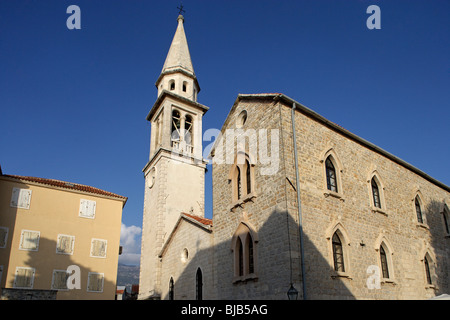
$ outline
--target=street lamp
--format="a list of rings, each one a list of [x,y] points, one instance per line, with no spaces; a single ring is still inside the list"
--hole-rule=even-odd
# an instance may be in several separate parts
[[[298,296],[298,292],[294,287],[292,283],[291,284],[291,285],[287,293],[288,299],[291,300],[297,300]]]

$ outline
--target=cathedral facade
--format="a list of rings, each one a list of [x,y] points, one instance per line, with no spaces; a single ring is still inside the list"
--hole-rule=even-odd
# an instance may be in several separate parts
[[[211,151],[213,187],[213,219],[204,218],[204,178],[206,163],[202,156],[202,116],[209,108],[196,101],[200,89],[191,61],[183,24],[183,17],[179,15],[177,29],[162,71],[157,81],[158,97],[146,119],[151,122],[151,139],[150,158],[145,168],[145,192],[141,254],[140,299],[288,299],[288,292],[299,299],[426,299],[450,291],[450,188],[402,160],[337,125],[292,99],[280,93],[242,94],[238,96],[229,113]]]

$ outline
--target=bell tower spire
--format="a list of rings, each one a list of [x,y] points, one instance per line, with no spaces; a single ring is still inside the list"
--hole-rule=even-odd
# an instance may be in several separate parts
[[[197,95],[200,90],[192,63],[184,28],[184,17],[180,14],[177,19],[178,25],[162,70],[155,84],[158,90],[158,95],[156,101],[148,114],[147,119],[151,125],[151,136],[149,161],[143,170],[145,179],[144,205],[142,231],[140,277],[140,299],[161,299],[161,262],[159,256],[160,252],[179,219],[181,213],[187,212],[200,217],[204,217],[204,191],[206,163],[203,158],[202,141],[202,118],[209,108],[197,102]]]
[[[158,89],[158,96],[165,90],[171,91],[193,101],[197,101],[197,95],[200,89],[194,70],[190,54],[187,40],[184,28],[184,17],[180,14],[177,19],[178,23],[176,31],[160,75],[155,84]]]

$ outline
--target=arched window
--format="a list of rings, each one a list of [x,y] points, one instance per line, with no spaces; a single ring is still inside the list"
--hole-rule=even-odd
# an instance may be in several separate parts
[[[335,167],[332,162],[330,158],[332,157],[330,156],[325,160],[326,171],[327,189],[331,191],[338,192],[336,173]]]
[[[173,110],[172,114],[172,118],[171,137],[171,146],[173,147],[177,147],[179,146],[180,138],[180,127],[181,119],[180,112],[177,110]]]
[[[336,231],[333,235],[332,240],[333,261],[334,263],[334,270],[340,272],[345,272],[344,257],[343,249],[341,240]]]
[[[444,230],[445,228],[446,235],[447,237],[450,236],[450,228],[449,223],[450,221],[449,212],[446,205],[444,203],[443,208],[443,210],[441,212],[443,216]]]
[[[428,259],[428,255],[425,255],[424,259],[424,263],[426,278],[426,282],[428,285],[432,285],[433,284],[432,281],[430,265],[430,263]]]
[[[174,300],[174,283],[173,278],[170,278],[169,285],[169,300]]]
[[[417,220],[419,223],[423,223],[423,217],[420,203],[417,195],[415,198],[415,208],[416,212]]]
[[[172,79],[169,83],[169,87],[171,91],[175,90],[175,81],[173,80]]]
[[[190,115],[186,115],[185,119],[184,130],[184,141],[185,141],[190,152],[192,152],[193,130],[193,120],[191,116]]]
[[[234,252],[234,281],[240,281],[255,278],[256,269],[255,250],[255,245],[258,239],[255,239],[256,235],[252,234],[252,232],[246,224],[240,223],[235,233],[232,238],[232,248]]]
[[[251,179],[250,164],[248,160],[246,159],[245,163],[246,171],[246,188],[247,194],[250,194],[252,192],[251,185]]]
[[[383,246],[384,245],[380,245],[379,254],[380,252],[380,258],[382,273],[383,278],[388,279],[389,277],[389,273],[388,262],[386,252]]]
[[[253,196],[255,191],[253,166],[251,164],[250,159],[247,154],[240,153],[236,158],[235,162],[230,171],[229,181],[233,182],[232,183],[232,201],[237,201],[242,199],[247,200],[252,196]]]
[[[376,183],[375,178],[374,176],[371,180],[371,186],[372,190],[373,202],[374,207],[376,207],[381,209],[381,202],[379,188],[377,182]]]
[[[196,274],[196,300],[202,300],[203,298],[203,293],[202,295],[203,287],[202,272],[200,268],[198,268]]]

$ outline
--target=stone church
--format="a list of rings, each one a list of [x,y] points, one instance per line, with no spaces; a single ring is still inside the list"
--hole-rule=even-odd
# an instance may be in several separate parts
[[[158,96],[146,119],[151,123],[150,158],[143,170],[145,177],[145,191],[140,273],[140,299],[311,299],[427,299],[450,291],[450,187],[436,180],[413,166],[332,122],[291,98],[279,93],[251,94],[238,94],[211,151],[213,190],[213,219],[204,218],[205,171],[207,162],[202,155],[202,118],[209,108],[196,101],[200,90],[191,60],[184,28],[184,18],[180,14],[176,31],[161,73],[156,82]]]

